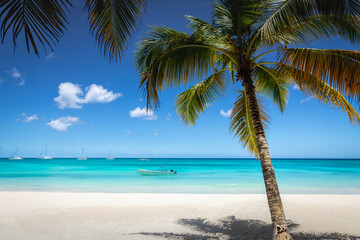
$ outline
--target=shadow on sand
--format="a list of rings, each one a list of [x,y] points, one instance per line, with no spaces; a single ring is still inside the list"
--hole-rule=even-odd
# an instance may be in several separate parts
[[[234,217],[228,217],[215,222],[211,222],[206,219],[180,219],[178,223],[197,231],[194,233],[172,233],[164,232],[160,233],[152,232],[142,232],[136,234],[147,235],[166,239],[187,240],[260,240],[267,240],[271,238],[272,234],[272,225],[258,220],[245,220],[237,219]],[[292,233],[294,240],[360,240],[360,236],[354,236],[337,233]],[[294,230],[299,225],[292,223],[289,226],[290,230]]]

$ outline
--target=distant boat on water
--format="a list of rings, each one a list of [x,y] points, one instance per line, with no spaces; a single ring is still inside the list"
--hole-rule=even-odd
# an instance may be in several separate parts
[[[170,171],[166,170],[161,170],[157,171],[151,170],[138,169],[137,172],[141,174],[143,176],[168,176],[175,175],[176,173],[175,171],[171,170]]]
[[[40,160],[53,160],[53,158],[52,157],[47,155],[47,143],[45,146],[44,155],[42,158],[42,151],[40,154],[38,158]]]
[[[87,160],[86,156],[85,158],[84,155],[84,147],[82,147],[82,152],[81,157],[77,158],[77,160]]]
[[[109,157],[105,158],[107,159],[112,160],[114,159],[111,154],[111,149],[109,152]]]
[[[15,151],[9,159],[10,160],[21,160],[24,159],[18,156],[16,156],[17,154],[17,146],[15,150]]]
[[[137,160],[142,161],[151,161],[147,158],[144,158],[144,149],[142,149],[142,157],[139,159]]]

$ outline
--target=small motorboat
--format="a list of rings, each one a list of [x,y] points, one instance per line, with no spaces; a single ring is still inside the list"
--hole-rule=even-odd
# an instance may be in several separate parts
[[[137,160],[141,161],[151,161],[149,159],[145,158],[141,158]]]
[[[139,173],[143,176],[166,176],[175,175],[176,173],[175,171],[171,170],[161,170],[157,171],[151,170],[138,169],[137,172]]]

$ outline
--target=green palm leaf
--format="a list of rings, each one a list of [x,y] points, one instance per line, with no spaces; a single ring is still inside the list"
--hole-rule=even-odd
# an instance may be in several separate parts
[[[205,108],[220,98],[225,94],[225,90],[227,89],[230,82],[228,74],[223,71],[218,71],[213,74],[209,77],[203,81],[193,86],[187,90],[180,94],[178,96],[176,103],[177,112],[179,116],[184,123],[188,125],[194,125],[199,115],[204,112]]]
[[[360,22],[358,21],[354,25],[354,20],[350,18],[331,16],[315,16],[298,23],[294,23],[291,28],[279,29],[276,37],[281,38],[283,42],[291,44],[300,44],[304,45],[320,39],[340,36],[343,40],[349,40],[351,43],[356,44],[360,43]]]
[[[238,137],[243,146],[245,147],[253,154],[257,157],[259,156],[256,138],[252,121],[250,115],[249,109],[249,105],[247,100],[245,91],[239,90],[239,95],[234,105],[231,116],[230,131],[234,133],[234,135]],[[265,130],[269,121],[269,117],[265,110],[264,106],[258,96],[258,103],[261,115],[263,126]]]
[[[288,75],[284,74],[284,72],[279,71],[275,68],[271,68],[264,65],[255,65],[254,70],[253,78],[258,91],[262,94],[266,95],[272,99],[274,103],[278,106],[281,112],[285,110],[288,100],[289,93],[288,88],[289,84]]]
[[[67,22],[66,19],[66,13],[71,5],[68,0],[46,0],[48,1],[40,0],[2,0],[0,3],[0,19],[2,19],[2,23],[0,29],[0,35],[3,43],[9,30],[12,29],[12,35],[15,48],[16,44],[16,41],[20,33],[24,31],[24,35],[28,52],[29,52],[31,47],[34,50],[35,54],[39,55],[38,45],[39,43],[44,47],[45,53],[49,47],[51,51],[52,48],[63,34]]]
[[[134,33],[146,6],[146,0],[87,0],[86,2],[85,9],[89,12],[88,20],[90,24],[90,28],[96,39],[97,43],[103,51],[104,55],[108,57],[110,61],[120,59],[125,51],[130,38]]]
[[[197,36],[202,39],[202,42],[214,46],[216,46],[224,48],[228,48],[229,46],[228,40],[226,34],[225,34],[218,28],[205,21],[195,17],[189,16],[185,16],[189,22],[188,27],[192,29],[192,34]]]
[[[309,28],[313,31],[318,31],[322,33],[326,32],[330,35],[340,30],[341,25],[337,25],[342,21],[340,20],[347,21],[358,26],[358,17],[360,14],[360,3],[356,0],[288,0],[286,1],[279,1],[274,5],[277,5],[277,9],[268,17],[258,29],[257,33],[261,39],[262,44],[276,44],[280,42],[285,43],[291,43],[292,39],[288,36],[292,35],[294,38],[294,34],[289,34],[293,31],[301,35],[301,31],[296,31],[301,25],[304,29],[304,23],[308,22],[308,24],[305,28]],[[312,19],[319,16],[328,18],[327,22],[323,20],[324,26],[319,25],[319,20],[313,21]],[[352,38],[349,38],[356,42],[360,41]],[[352,30],[344,28],[346,29],[342,32],[349,31]],[[333,16],[335,20],[329,20]],[[299,36],[295,36],[295,38],[299,38]],[[328,26],[332,24],[334,26]]]
[[[226,50],[218,47],[205,44],[197,35],[189,35],[182,32],[178,32],[170,28],[156,27],[149,33],[149,37],[143,39],[138,50],[135,55],[135,60],[137,69],[142,72],[141,77],[140,85],[147,97],[147,107],[157,107],[159,104],[157,91],[164,89],[185,84],[210,75],[215,70],[218,65],[218,58],[224,54],[230,59],[234,56]]]

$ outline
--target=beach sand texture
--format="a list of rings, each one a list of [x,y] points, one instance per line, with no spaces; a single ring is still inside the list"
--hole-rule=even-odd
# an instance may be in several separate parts
[[[270,217],[265,195],[257,194],[145,194],[89,193],[35,192],[0,192],[0,239],[5,240],[70,240],[74,239],[101,240],[138,239],[245,239],[268,239],[271,234]],[[290,222],[295,239],[360,239],[360,214],[360,195],[294,195],[282,195],[285,211]]]

